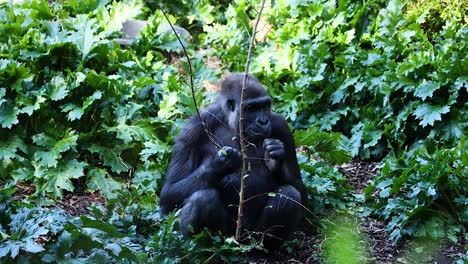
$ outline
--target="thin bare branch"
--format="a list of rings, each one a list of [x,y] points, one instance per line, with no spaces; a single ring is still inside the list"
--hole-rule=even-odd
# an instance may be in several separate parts
[[[243,216],[244,199],[245,179],[246,172],[247,166],[247,157],[246,144],[244,136],[243,115],[243,108],[244,98],[245,92],[247,88],[246,85],[252,51],[255,40],[255,36],[257,32],[257,28],[260,21],[261,15],[265,4],[265,0],[262,0],[260,8],[258,12],[254,27],[253,26],[252,33],[250,40],[249,47],[245,67],[245,71],[244,73],[242,87],[240,103],[239,126],[240,140],[242,157],[243,161],[242,163],[241,178],[240,177],[241,183],[239,197],[238,217],[237,218],[235,238],[239,241],[241,237],[241,232]]]
[[[197,103],[194,89],[193,74],[192,66],[190,58],[187,52],[185,47],[173,25],[169,19],[166,13],[162,8],[161,6],[158,6],[165,18],[169,24],[178,41],[182,48],[184,55],[186,58],[188,63],[189,69],[189,76],[191,93],[194,104],[199,120],[202,125],[203,129],[207,135],[210,141],[219,149],[222,147],[215,141],[213,133],[210,132],[206,127],[206,125],[203,120]]]

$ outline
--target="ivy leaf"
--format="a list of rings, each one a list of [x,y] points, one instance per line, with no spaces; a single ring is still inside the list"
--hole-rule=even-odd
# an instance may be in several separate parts
[[[424,127],[428,125],[433,126],[435,121],[439,121],[442,119],[441,115],[444,114],[448,113],[450,110],[450,106],[435,106],[427,104],[423,104],[418,106],[415,110],[413,114],[417,119],[422,120],[418,123],[423,127]]]

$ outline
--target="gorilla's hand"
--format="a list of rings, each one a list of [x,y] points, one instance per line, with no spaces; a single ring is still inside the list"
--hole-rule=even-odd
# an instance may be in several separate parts
[[[216,169],[223,173],[231,173],[236,171],[241,167],[242,163],[242,159],[241,154],[238,150],[231,147],[225,146],[223,148],[218,151],[214,159],[213,166]]]
[[[265,152],[264,156],[266,164],[270,171],[276,170],[278,168],[279,162],[283,160],[285,157],[286,153],[285,151],[283,142],[277,139],[265,139],[263,145],[264,150]]]

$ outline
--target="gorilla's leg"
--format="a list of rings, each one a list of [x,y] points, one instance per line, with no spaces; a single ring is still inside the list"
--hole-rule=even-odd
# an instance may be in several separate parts
[[[260,216],[256,225],[256,232],[260,232],[263,237],[263,241],[266,248],[273,249],[278,248],[281,244],[297,227],[303,216],[303,209],[300,204],[301,198],[299,191],[290,185],[284,185],[277,188],[275,197],[270,197],[265,206]]]
[[[192,233],[189,228],[192,227],[194,232],[197,233],[201,231],[205,227],[212,231],[218,231],[224,232],[226,223],[226,214],[224,206],[220,198],[218,191],[214,189],[203,189],[205,190],[200,190],[192,194],[185,202],[179,214],[180,220],[180,227],[182,234],[186,237],[190,237]]]

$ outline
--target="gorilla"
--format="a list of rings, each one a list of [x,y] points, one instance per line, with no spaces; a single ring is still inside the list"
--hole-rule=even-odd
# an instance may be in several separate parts
[[[189,119],[187,125],[176,138],[172,156],[160,195],[160,203],[163,214],[175,209],[179,209],[180,227],[182,234],[187,237],[206,228],[212,231],[220,231],[227,235],[232,235],[235,231],[239,199],[241,158],[238,126],[243,74],[237,73],[229,76],[222,81],[220,91],[214,103],[201,112],[204,127],[197,115]],[[243,105],[244,136],[247,142],[247,173],[245,178],[243,232],[262,240],[266,248],[275,249],[296,229],[303,216],[303,205],[307,200],[306,188],[301,178],[295,150],[294,139],[284,118],[271,110],[271,99],[264,88],[255,77],[248,75]],[[221,150],[216,145],[222,146]]]

